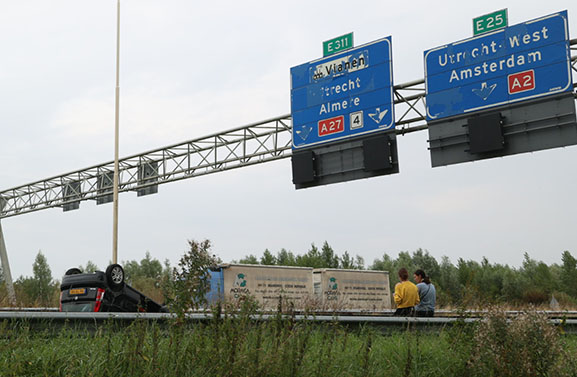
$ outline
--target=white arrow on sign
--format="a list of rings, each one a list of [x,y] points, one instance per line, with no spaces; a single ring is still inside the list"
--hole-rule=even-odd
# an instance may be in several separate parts
[[[488,87],[486,82],[482,82],[481,89],[472,89],[472,91],[482,99],[485,101],[493,91],[496,88],[497,84],[493,84],[489,87]]]
[[[382,112],[381,113],[380,108],[376,108],[375,113],[370,113],[368,114],[370,118],[376,122],[378,125],[381,122],[387,113],[388,111],[388,109],[387,109]]]
[[[309,135],[312,130],[312,127],[302,126],[300,130],[296,130],[296,134],[304,141],[308,138]]]

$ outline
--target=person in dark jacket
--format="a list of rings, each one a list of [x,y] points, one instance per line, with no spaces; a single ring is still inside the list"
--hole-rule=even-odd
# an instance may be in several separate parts
[[[417,286],[419,297],[419,303],[415,307],[415,312],[416,316],[421,317],[433,317],[436,303],[436,290],[430,279],[422,269],[419,269],[414,272],[414,279],[417,284]]]

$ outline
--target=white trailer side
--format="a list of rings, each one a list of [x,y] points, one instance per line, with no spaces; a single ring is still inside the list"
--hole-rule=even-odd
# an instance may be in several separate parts
[[[224,299],[233,303],[243,299],[247,296],[252,296],[260,303],[265,310],[276,310],[282,297],[283,309],[291,306],[298,310],[302,310],[309,306],[312,298],[313,287],[312,276],[312,268],[305,267],[271,266],[236,264],[226,264],[221,265],[223,276]]]
[[[380,311],[391,309],[391,297],[389,285],[389,273],[385,271],[357,270],[331,269],[315,269],[313,272],[314,292],[316,296],[320,298],[321,308],[327,310]]]

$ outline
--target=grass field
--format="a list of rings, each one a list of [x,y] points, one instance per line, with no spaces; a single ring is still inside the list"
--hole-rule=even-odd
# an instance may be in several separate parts
[[[371,327],[347,329],[335,323],[322,325],[281,319],[265,322],[256,322],[241,314],[204,324],[176,321],[168,325],[137,321],[124,328],[111,323],[103,325],[94,332],[69,327],[56,331],[35,331],[26,322],[12,321],[0,322],[0,375],[5,376],[296,376],[559,376],[576,376],[577,368],[573,355],[577,353],[577,337],[563,334],[561,329],[553,327],[535,312],[509,322],[501,313],[493,313],[483,323],[472,325],[460,324],[437,333],[416,331],[410,328],[390,334]]]

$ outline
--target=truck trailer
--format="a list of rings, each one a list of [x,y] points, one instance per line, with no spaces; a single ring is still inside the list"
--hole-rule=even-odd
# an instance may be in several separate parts
[[[296,310],[341,311],[368,311],[377,312],[386,310],[392,307],[388,272],[382,271],[331,269],[315,269],[307,267],[277,266],[239,264],[223,264],[212,268],[210,272],[210,290],[207,295],[209,306],[217,302],[228,302],[237,303],[250,296],[258,302],[264,310],[277,310],[280,302],[283,308],[291,307]]]
[[[207,296],[208,303],[213,304],[218,301],[237,303],[250,296],[260,304],[264,310],[276,310],[280,305],[290,305],[299,310],[305,309],[313,299],[313,268],[304,267],[272,266],[241,264],[222,264],[211,269],[210,276],[210,290]]]
[[[375,311],[377,312],[391,309],[391,298],[389,284],[389,273],[385,271],[355,270],[342,269],[315,269],[313,272],[313,280],[315,297],[319,298],[320,309],[326,310],[349,311]]]

